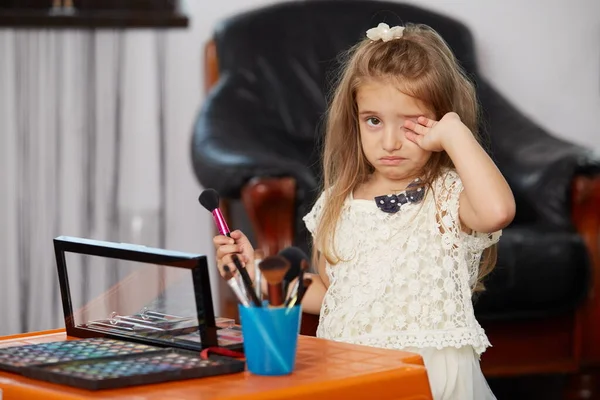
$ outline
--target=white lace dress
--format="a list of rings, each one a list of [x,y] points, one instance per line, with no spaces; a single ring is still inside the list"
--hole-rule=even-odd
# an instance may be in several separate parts
[[[466,234],[461,229],[458,215],[459,197],[463,187],[458,174],[451,169],[436,181],[419,204],[404,204],[396,214],[389,214],[380,210],[374,200],[353,199],[351,195],[345,202],[333,243],[342,261],[333,266],[327,264],[326,271],[330,284],[322,305],[317,337],[357,344],[417,352],[423,356],[435,400],[476,400],[495,399],[485,380],[479,365],[479,357],[490,344],[483,330],[475,318],[471,299],[472,287],[476,282],[479,261],[483,250],[498,241],[501,233],[485,234],[478,233]],[[307,228],[313,233],[317,227],[325,195],[322,195],[304,219]]]

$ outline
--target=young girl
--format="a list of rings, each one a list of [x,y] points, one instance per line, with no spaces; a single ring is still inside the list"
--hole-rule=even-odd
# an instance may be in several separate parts
[[[318,271],[302,303],[305,312],[321,314],[317,337],[359,344],[421,353],[426,366],[434,399],[479,400],[494,399],[479,366],[479,357],[490,344],[474,315],[472,293],[482,289],[482,279],[495,265],[495,246],[503,228],[512,221],[515,211],[514,199],[508,184],[477,141],[478,109],[473,85],[465,76],[448,46],[436,32],[423,24],[389,28],[385,23],[367,31],[367,37],[352,49],[342,71],[328,114],[323,160],[324,190],[304,220],[313,237],[313,247],[318,256]],[[219,267],[231,263],[230,253],[241,253],[245,263],[253,263],[252,246],[242,232],[236,231],[230,237],[218,236],[214,239]]]

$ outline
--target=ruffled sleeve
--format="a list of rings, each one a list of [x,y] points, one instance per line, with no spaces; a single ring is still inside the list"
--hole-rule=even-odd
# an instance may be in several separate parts
[[[438,181],[435,187],[436,193],[440,193],[436,197],[441,216],[441,220],[443,229],[448,229],[459,235],[462,243],[471,253],[481,253],[487,248],[498,242],[502,234],[501,230],[490,233],[485,233],[474,231],[467,233],[462,230],[459,214],[459,203],[460,195],[464,188],[461,180],[457,172],[453,170],[448,170]]]
[[[314,237],[316,230],[321,218],[322,214],[323,205],[325,200],[325,192],[322,192],[310,211],[302,218],[307,228],[311,233]]]
[[[470,234],[463,232],[461,234],[463,241],[469,250],[474,253],[481,253],[487,248],[497,243],[502,235],[502,230],[500,230],[490,233],[483,233],[474,231]]]

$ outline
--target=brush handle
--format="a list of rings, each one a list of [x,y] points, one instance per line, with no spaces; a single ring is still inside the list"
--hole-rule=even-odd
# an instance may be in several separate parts
[[[290,282],[284,279],[281,284],[282,287],[282,291],[284,298],[286,297],[289,290],[289,288]]]
[[[297,302],[297,294],[294,294],[296,295],[290,297],[285,303],[285,307],[287,308],[291,308],[295,306]]]
[[[306,283],[302,282],[298,287],[298,291],[294,297],[289,299],[289,301],[285,305],[288,310],[287,309],[286,313],[292,312],[291,311],[295,306],[297,306],[301,307],[301,303],[304,296],[306,292],[312,283],[312,280],[308,279]]]
[[[297,280],[294,284],[290,293],[286,300],[285,304],[286,308],[293,300],[295,302],[294,298],[297,296],[299,285],[299,280]]]
[[[227,224],[219,208],[217,208],[212,211],[213,218],[221,235],[225,235],[229,237],[230,237],[230,232]]]
[[[279,307],[283,305],[284,305],[284,299],[283,292],[281,284],[278,284],[274,285],[268,284],[268,293],[269,305],[273,307]]]
[[[286,301],[286,308],[292,301],[296,302],[298,300],[294,300],[295,297],[300,296],[303,290],[304,290],[303,285],[304,287],[303,283],[304,275],[306,268],[300,268],[293,287]],[[285,291],[287,297],[287,290],[286,292]]]
[[[269,307],[280,307],[284,305],[285,299],[283,293],[283,289],[281,288],[281,284],[275,285],[268,284],[267,289],[267,293],[269,297]]]
[[[302,300],[308,289],[312,283],[312,280],[308,279],[305,283],[304,278],[299,284],[298,292],[296,298],[296,304],[301,305]]]
[[[241,263],[239,259],[236,254],[232,254],[232,258],[236,267],[238,270],[241,276],[248,295],[257,308],[262,306],[262,305],[256,294],[252,285],[252,282],[245,267]]]
[[[297,279],[293,286],[289,296],[290,298],[294,296],[298,293],[299,287],[299,282],[301,281],[300,277],[299,279]]]

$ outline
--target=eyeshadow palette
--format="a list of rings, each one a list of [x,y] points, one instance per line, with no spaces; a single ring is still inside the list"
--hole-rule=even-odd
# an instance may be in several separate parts
[[[18,373],[24,367],[78,360],[90,359],[134,354],[145,353],[150,353],[163,350],[163,348],[117,340],[102,338],[91,338],[93,339],[76,340],[57,342],[51,342],[39,344],[11,347],[0,349],[0,369]]]
[[[109,389],[187,379],[207,377],[211,376],[242,372],[246,366],[243,361],[225,357],[213,356],[206,360],[202,359],[197,353],[176,349],[166,349],[160,352],[149,354],[137,354],[125,357],[76,361],[29,368],[25,371],[24,375],[36,379],[91,390]]]
[[[172,348],[163,348],[104,338],[85,339],[19,346],[0,349],[0,369],[17,373],[30,378],[91,390],[108,389],[185,379],[198,378],[240,372],[246,367],[244,361],[213,355],[207,360],[200,358],[200,353]]]
[[[213,354],[205,361],[200,355],[204,350],[220,346],[239,351],[243,351],[243,338],[233,319],[215,318],[206,256],[132,244],[111,242],[59,235],[53,242],[67,336],[80,340],[13,347],[0,348],[0,369],[33,378],[93,390],[162,382],[171,380],[203,377],[243,371],[246,362]]]

